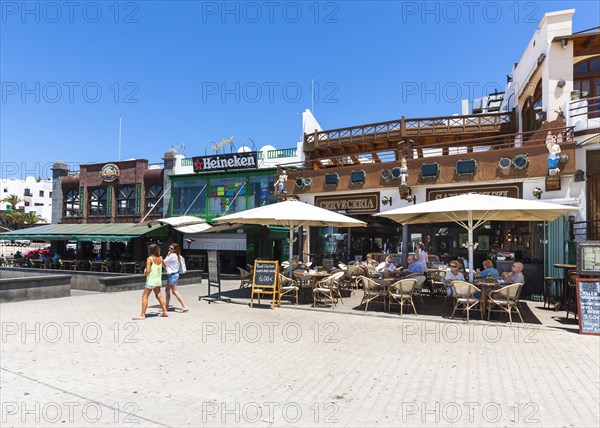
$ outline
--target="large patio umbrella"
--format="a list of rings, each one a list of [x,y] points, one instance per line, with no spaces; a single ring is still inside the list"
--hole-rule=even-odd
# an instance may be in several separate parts
[[[303,226],[324,226],[347,227],[363,227],[367,225],[365,222],[325,209],[295,200],[288,200],[224,216],[217,219],[217,223],[230,223],[283,226],[289,228],[289,252],[290,264],[292,260],[293,236],[294,231]]]
[[[376,214],[375,216],[386,217],[403,224],[435,223],[453,221],[468,230],[469,273],[469,281],[473,282],[473,230],[490,220],[499,221],[548,221],[553,220],[563,214],[578,209],[556,204],[505,197],[493,196],[474,193],[469,193],[408,206]]]

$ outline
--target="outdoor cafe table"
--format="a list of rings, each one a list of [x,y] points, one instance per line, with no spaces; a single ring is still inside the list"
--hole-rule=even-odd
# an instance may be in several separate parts
[[[494,282],[487,282],[479,280],[479,282],[477,279],[474,283],[475,286],[481,289],[481,293],[482,297],[481,301],[482,307],[482,312],[485,317],[487,309],[487,303],[489,292],[493,291],[498,288],[498,283]],[[489,291],[488,288],[492,288]]]
[[[123,273],[134,273],[134,270],[136,262],[120,262],[120,272]]]
[[[32,265],[33,263],[34,268],[38,268],[39,269],[44,268],[44,261],[46,260],[38,259],[31,259]]]
[[[91,270],[94,271],[102,271],[103,268],[106,267],[106,262],[104,261],[97,261],[91,260],[93,261],[90,261]]]
[[[61,267],[64,269],[68,270],[73,269],[73,265],[75,261],[76,260],[66,259],[60,259]]]
[[[306,297],[306,291],[308,287],[299,286],[300,292],[300,299],[302,303],[310,303],[312,300],[312,294],[318,281],[327,277],[332,274],[328,272],[318,272],[310,273],[299,271],[294,271],[294,277],[310,281],[311,285],[311,295]]]
[[[559,263],[557,264],[553,264],[553,267],[560,269],[563,269],[564,274],[563,275],[563,287],[561,300],[561,304],[565,307],[566,303],[569,299],[568,273],[568,271],[572,269],[576,269],[577,266],[574,264],[563,264]]]

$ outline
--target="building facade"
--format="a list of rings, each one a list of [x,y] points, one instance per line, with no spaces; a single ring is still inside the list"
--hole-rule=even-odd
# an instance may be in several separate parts
[[[5,202],[1,204],[0,209],[7,211],[17,209],[21,209],[25,212],[35,212],[47,222],[51,222],[52,208],[52,201],[53,195],[52,180],[44,179],[39,179],[28,175],[25,180],[11,179],[2,179],[2,191],[0,199],[6,198],[12,195],[17,195],[22,201],[15,207]]]

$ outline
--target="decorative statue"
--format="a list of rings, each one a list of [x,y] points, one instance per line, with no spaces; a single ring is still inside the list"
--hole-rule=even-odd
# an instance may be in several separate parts
[[[559,175],[560,171],[558,166],[560,158],[561,149],[556,135],[552,135],[551,138],[547,138],[546,143],[547,148],[549,152],[547,160],[548,170],[549,175]]]
[[[406,188],[407,184],[408,171],[406,158],[403,156],[401,159],[401,165],[400,169],[401,177],[401,186]]]
[[[285,188],[288,177],[287,174],[285,170],[284,171],[283,169],[275,183],[275,188],[277,191],[278,195],[282,196],[287,194],[286,187]]]

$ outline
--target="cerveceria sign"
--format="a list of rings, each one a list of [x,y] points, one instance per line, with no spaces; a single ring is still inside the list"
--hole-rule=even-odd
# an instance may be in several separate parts
[[[356,213],[371,213],[378,212],[379,204],[379,193],[364,193],[360,194],[356,194],[335,196],[319,196],[315,197],[315,206],[333,211],[345,211],[349,214]]]
[[[511,184],[501,184],[493,185],[471,186],[443,188],[439,188],[427,190],[427,200],[430,201],[474,192],[475,193],[494,196],[509,197],[520,199],[522,196],[522,183],[515,183]]]
[[[244,153],[225,154],[213,156],[193,157],[193,163],[194,173],[221,170],[242,169],[257,168],[257,152],[242,152]]]

